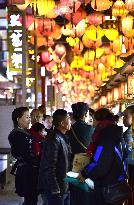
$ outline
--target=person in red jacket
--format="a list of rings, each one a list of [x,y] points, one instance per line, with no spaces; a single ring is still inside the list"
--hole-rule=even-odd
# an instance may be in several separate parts
[[[42,124],[38,122],[37,122],[29,129],[31,130],[29,130],[34,139],[33,141],[33,145],[34,153],[39,156],[40,156],[41,148],[41,143],[43,139],[44,141],[46,133],[45,128],[46,127]]]

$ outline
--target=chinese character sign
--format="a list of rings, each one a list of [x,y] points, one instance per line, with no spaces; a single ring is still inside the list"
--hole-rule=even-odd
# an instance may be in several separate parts
[[[9,12],[8,19],[8,30],[9,52],[9,69],[10,71],[14,71],[20,74],[21,72],[22,74],[22,27],[21,18],[22,20],[21,14],[13,12]]]

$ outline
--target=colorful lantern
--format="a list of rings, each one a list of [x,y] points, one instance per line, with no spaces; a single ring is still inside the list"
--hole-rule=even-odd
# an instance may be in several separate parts
[[[49,63],[52,59],[52,57],[48,51],[45,51],[41,53],[40,56],[41,59],[40,60],[41,62],[47,64],[45,63]]]
[[[130,36],[132,35],[133,31],[133,16],[126,16],[128,17],[124,17],[122,20],[122,31],[124,35],[129,37]]]
[[[75,56],[76,55],[80,55],[83,50],[84,46],[83,48],[83,44],[80,40],[79,43],[76,44],[72,49],[72,50]]]
[[[107,56],[107,66],[110,67],[114,67],[116,62],[116,58],[114,54],[111,54]]]
[[[61,36],[61,27],[60,26],[56,24],[54,27],[53,32],[49,35],[54,39],[59,39]]]
[[[105,20],[105,15],[99,12],[93,12],[95,13],[91,13],[91,14],[87,16],[87,21],[88,19],[89,24],[93,25],[97,25],[102,24]]]
[[[92,25],[93,26],[89,26],[86,30],[85,34],[88,38],[89,39],[95,41],[100,40],[104,35],[104,30],[99,26],[96,27]]]
[[[111,41],[115,41],[117,38],[119,34],[117,30],[116,29],[110,28],[111,29],[106,29],[105,32],[105,36]]]
[[[128,10],[127,10],[123,1],[121,0],[117,0],[114,4],[112,8],[112,15],[116,17],[122,17],[127,15],[128,14]]]
[[[125,4],[126,8],[130,11],[134,11],[134,0],[125,0]]]
[[[32,2],[31,6],[33,6],[34,10],[37,12],[38,9],[38,15],[41,16],[47,15],[48,13],[54,9],[55,5],[55,1],[53,0],[39,0],[35,1],[37,0],[32,0]]]
[[[75,13],[71,14],[66,14],[65,17],[69,20],[73,19],[72,20],[72,22],[71,23],[76,25],[82,20],[86,17],[86,13],[85,10],[80,7]]]
[[[112,2],[109,0],[92,0],[91,5],[94,10],[98,11],[102,11],[107,10],[112,6]]]
[[[77,34],[75,35],[79,37],[83,36],[84,32],[85,33],[86,24],[84,19],[82,20],[77,24],[75,28],[76,32],[73,32]]]

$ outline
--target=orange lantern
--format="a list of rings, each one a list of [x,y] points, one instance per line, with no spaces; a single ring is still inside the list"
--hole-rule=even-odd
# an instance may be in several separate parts
[[[69,20],[73,19],[72,20],[72,22],[70,22],[76,25],[82,20],[86,17],[86,13],[85,10],[80,7],[74,14],[66,14],[65,17]]]
[[[121,0],[117,0],[114,4],[112,8],[112,15],[116,17],[122,17],[127,15],[128,14],[128,10],[127,10],[123,1]]]
[[[83,48],[83,44],[80,40],[79,43],[76,44],[72,49],[72,50],[75,56],[76,55],[80,55],[83,50],[84,46]]]
[[[133,25],[133,16],[129,16],[131,15],[124,17],[122,20],[122,31],[124,35],[129,37],[130,36],[134,34]]]
[[[112,6],[112,2],[109,0],[92,0],[91,5],[94,10],[98,11],[102,11],[107,10]]]

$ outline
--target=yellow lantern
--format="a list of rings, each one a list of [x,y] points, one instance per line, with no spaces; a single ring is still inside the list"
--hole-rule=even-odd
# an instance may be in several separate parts
[[[96,51],[96,58],[100,58],[103,54],[104,53],[104,49],[102,48],[97,48]]]
[[[85,65],[83,68],[83,70],[89,72],[93,71],[93,67],[91,66]]]
[[[127,36],[129,33],[132,33],[133,27],[133,16],[126,16],[128,17],[124,17],[122,20],[122,30],[123,34]]]
[[[130,11],[134,11],[134,0],[126,0],[125,3],[126,8]]]
[[[111,41],[115,41],[117,38],[119,34],[117,30],[113,28],[109,28],[111,29],[106,29],[105,32],[105,36]]]
[[[112,2],[108,0],[92,0],[91,5],[94,10],[98,11],[102,11],[107,10],[112,6]]]
[[[34,8],[35,12],[37,7],[38,9],[38,15],[41,16],[46,15],[51,11],[54,9],[55,5],[55,1],[53,0],[39,0],[35,1],[37,0],[33,0],[31,5],[31,7],[33,3],[34,6]]]
[[[110,67],[114,67],[116,62],[116,58],[114,54],[111,54],[107,56],[107,66]]]
[[[121,0],[117,0],[114,4],[112,8],[112,15],[116,17],[122,17],[127,15],[129,11],[127,10],[123,1]]]
[[[117,53],[116,54],[116,55],[120,55],[122,50],[122,37],[120,34],[119,38],[118,38],[114,41],[112,45],[113,47],[113,52]]]
[[[99,73],[103,73],[105,71],[105,67],[104,64],[100,63],[98,65],[98,69]]]
[[[104,31],[100,26],[94,27],[96,26],[93,25],[89,26],[86,30],[85,34],[88,38],[89,39],[95,41],[100,40],[104,35]]]
[[[115,67],[116,68],[120,68],[126,63],[122,60],[116,60]]]
[[[71,69],[78,68],[83,68],[83,67],[85,63],[84,58],[81,56],[74,56],[74,60],[72,61],[71,66],[70,64]]]

